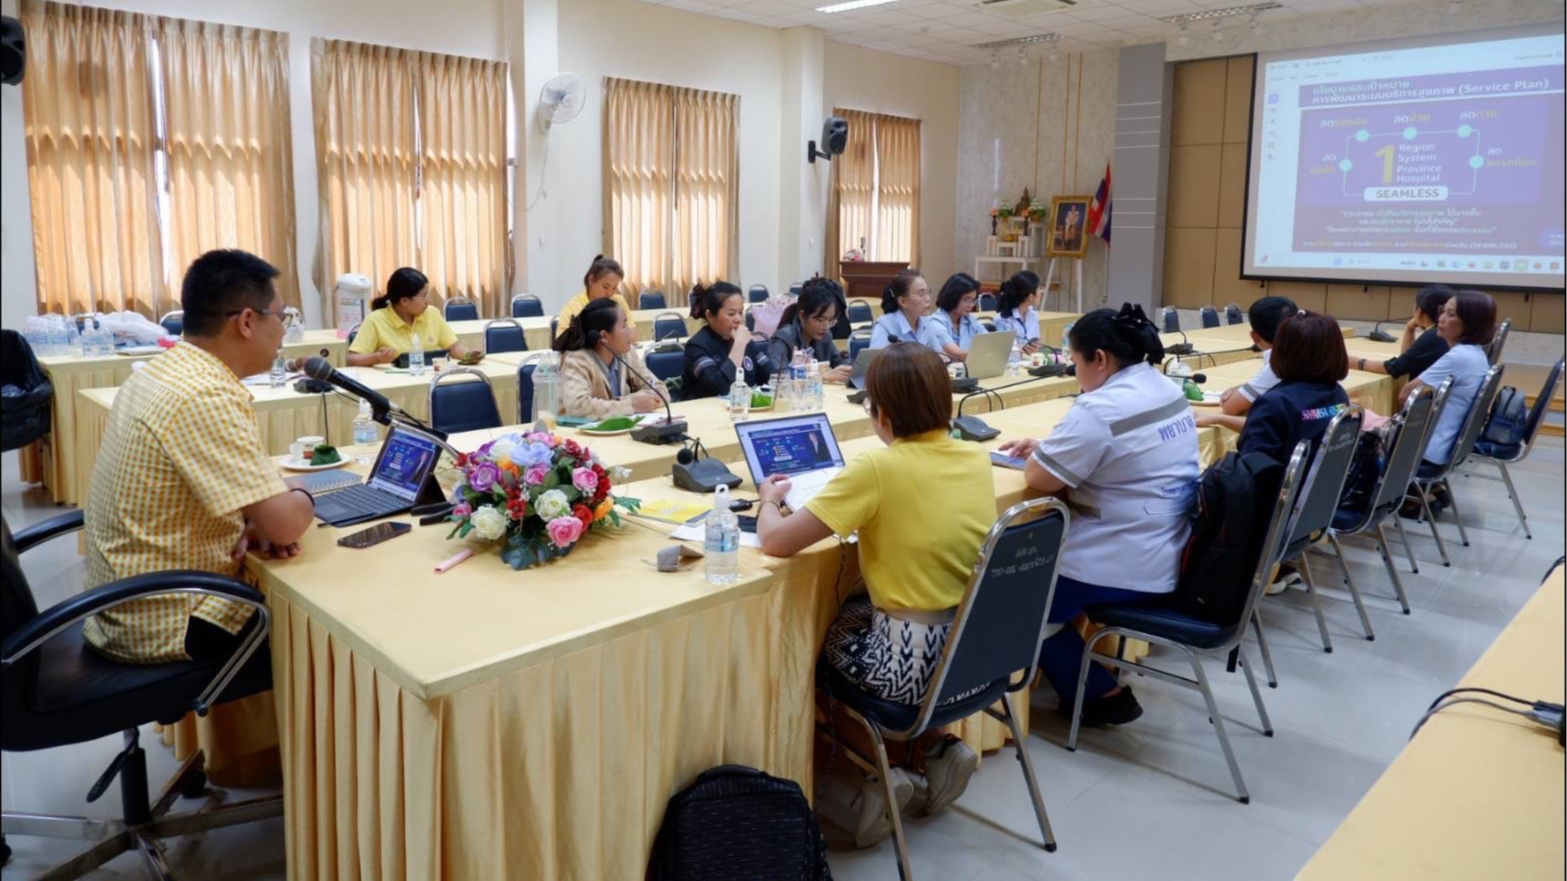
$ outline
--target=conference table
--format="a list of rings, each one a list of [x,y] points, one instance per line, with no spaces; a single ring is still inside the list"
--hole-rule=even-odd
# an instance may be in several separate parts
[[[1500,878],[1559,879],[1565,877],[1562,839],[1564,824],[1563,750],[1555,734],[1532,721],[1475,703],[1447,708],[1428,720],[1301,872],[1299,878],[1341,881],[1399,878],[1453,879]],[[1563,703],[1564,592],[1562,567],[1558,566],[1458,684],[1467,688],[1489,688],[1531,700]]]

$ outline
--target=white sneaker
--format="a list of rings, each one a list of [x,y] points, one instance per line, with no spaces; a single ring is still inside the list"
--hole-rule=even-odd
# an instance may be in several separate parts
[[[1271,596],[1281,594],[1292,587],[1304,584],[1302,577],[1296,572],[1290,572],[1282,575],[1265,588],[1265,594]]]
[[[874,776],[867,776],[861,786],[859,797],[860,804],[854,832],[855,845],[859,848],[873,847],[892,835],[891,820],[887,810],[886,788],[881,780]],[[892,771],[893,790],[897,801],[896,809],[901,813],[913,798],[915,788],[907,773],[895,767]]]
[[[929,792],[924,811],[927,816],[940,812],[962,795],[979,764],[979,756],[967,743],[955,738],[949,738],[926,753],[926,775],[928,782]]]

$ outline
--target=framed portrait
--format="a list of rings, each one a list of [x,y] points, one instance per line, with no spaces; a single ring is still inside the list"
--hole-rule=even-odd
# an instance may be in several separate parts
[[[1053,197],[1048,221],[1047,255],[1053,257],[1067,257],[1082,258],[1086,252],[1088,237],[1086,230],[1086,221],[1092,196],[1071,195]]]

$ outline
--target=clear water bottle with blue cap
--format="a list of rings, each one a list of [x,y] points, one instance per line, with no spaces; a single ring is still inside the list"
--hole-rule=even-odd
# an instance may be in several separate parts
[[[739,578],[738,552],[740,540],[740,530],[737,516],[730,508],[730,499],[728,486],[720,484],[715,492],[714,507],[706,519],[704,538],[705,573],[708,583],[716,585],[727,585],[735,583]]]

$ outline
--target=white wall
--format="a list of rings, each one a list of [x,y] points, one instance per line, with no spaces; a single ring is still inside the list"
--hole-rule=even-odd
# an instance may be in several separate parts
[[[957,197],[960,68],[953,65],[925,61],[842,43],[827,42],[824,69],[824,112],[840,107],[921,119],[921,269],[935,288],[948,276],[963,267],[957,258],[955,229]],[[824,255],[835,271],[838,255]]]

